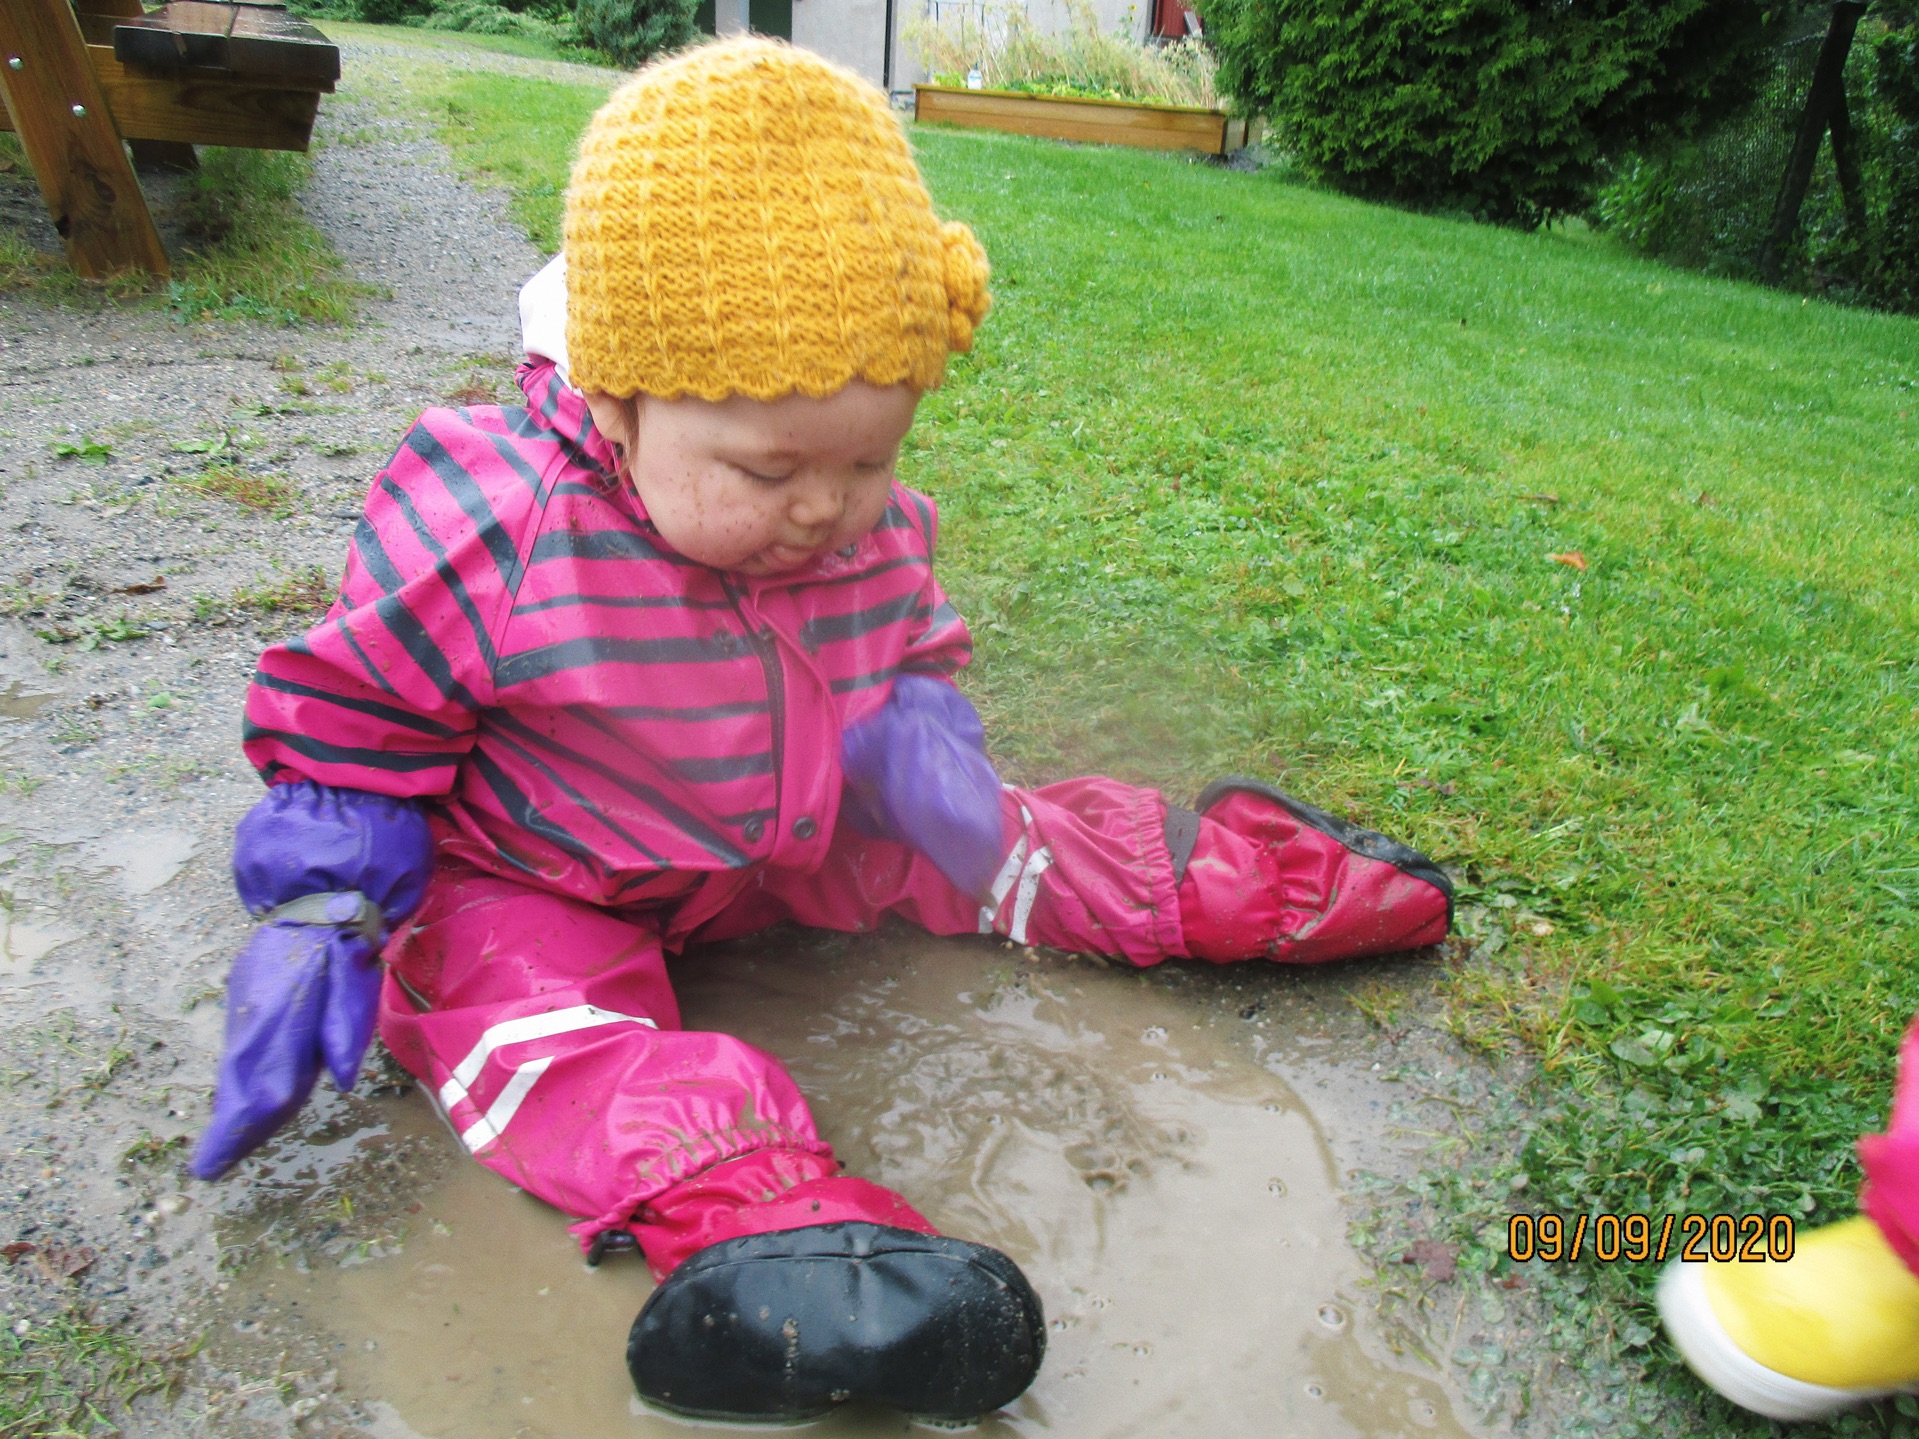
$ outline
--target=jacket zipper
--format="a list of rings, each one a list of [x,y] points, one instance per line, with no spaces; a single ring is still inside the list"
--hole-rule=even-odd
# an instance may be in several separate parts
[[[777,642],[770,627],[754,628],[742,607],[740,594],[729,583],[728,590],[735,612],[739,615],[747,642],[761,662],[767,688],[772,736],[772,772],[775,789],[774,809],[775,845],[783,797],[784,705],[784,679],[777,648]]]

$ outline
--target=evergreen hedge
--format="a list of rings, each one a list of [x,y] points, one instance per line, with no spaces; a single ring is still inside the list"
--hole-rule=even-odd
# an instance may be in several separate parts
[[[661,53],[690,45],[698,33],[695,18],[699,0],[577,0],[575,23],[581,38],[622,64],[635,67]]]
[[[1606,159],[1632,144],[1663,134],[1682,133],[1747,97],[1740,59],[1765,35],[1770,13],[1764,0],[1201,0],[1200,11],[1220,59],[1220,82],[1244,110],[1267,114],[1279,139],[1315,175],[1349,192],[1400,203],[1461,210],[1503,222],[1531,225],[1587,206]]]

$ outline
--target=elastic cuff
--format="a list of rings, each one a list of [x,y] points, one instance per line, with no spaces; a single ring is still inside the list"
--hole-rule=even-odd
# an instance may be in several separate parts
[[[600,1230],[628,1228],[642,1206],[707,1169],[758,1150],[791,1150],[832,1159],[832,1148],[825,1140],[780,1125],[702,1133],[698,1138],[662,1154],[650,1164],[629,1191],[629,1196],[597,1217],[581,1220],[569,1226],[584,1251]]]

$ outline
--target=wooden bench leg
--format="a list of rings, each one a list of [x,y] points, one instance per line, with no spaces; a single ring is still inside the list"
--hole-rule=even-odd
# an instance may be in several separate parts
[[[88,278],[104,278],[133,268],[164,276],[168,272],[167,257],[89,61],[80,28],[68,0],[4,0],[0,5],[0,92],[75,272]]]

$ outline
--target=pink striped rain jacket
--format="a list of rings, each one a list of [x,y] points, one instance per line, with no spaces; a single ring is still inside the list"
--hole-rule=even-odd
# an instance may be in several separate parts
[[[688,561],[667,547],[631,490],[614,479],[612,451],[550,362],[532,361],[519,371],[528,406],[427,410],[371,487],[336,604],[309,634],[266,651],[247,699],[245,752],[269,782],[297,779],[440,801],[439,847],[488,871],[604,905],[674,905],[670,943],[725,906],[760,864],[812,873],[827,854],[841,800],[840,729],[881,706],[902,669],[949,676],[970,659],[970,635],[931,574],[936,522],[932,502],[897,483],[882,522],[866,539],[798,576],[747,580]]]

